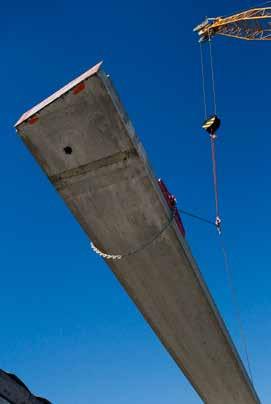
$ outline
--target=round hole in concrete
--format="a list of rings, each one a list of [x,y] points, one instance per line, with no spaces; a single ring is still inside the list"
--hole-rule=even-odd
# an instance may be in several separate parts
[[[63,148],[63,149],[65,153],[65,154],[70,155],[72,154],[72,150],[73,151],[71,146],[67,146]]]

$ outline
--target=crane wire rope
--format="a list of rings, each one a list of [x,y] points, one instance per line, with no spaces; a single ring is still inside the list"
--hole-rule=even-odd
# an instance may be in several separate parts
[[[224,269],[228,279],[228,284],[230,291],[232,303],[235,311],[236,322],[238,327],[241,341],[245,355],[249,377],[253,386],[254,384],[252,370],[246,334],[241,315],[241,311],[238,302],[238,296],[237,291],[234,285],[233,274],[230,263],[229,257],[221,231],[221,222],[219,208],[219,197],[218,186],[217,171],[216,152],[215,143],[217,136],[215,132],[211,131],[210,135],[211,145],[211,155],[212,163],[213,181],[215,201],[216,219],[215,224],[218,231],[220,242],[220,247],[222,252],[223,258]],[[209,32],[209,52],[212,86],[212,92],[214,113],[216,116],[217,110],[215,76],[213,54],[211,36]],[[202,80],[203,98],[205,119],[207,119],[207,107],[206,84],[202,43],[200,41],[200,52],[201,68]],[[204,220],[205,222],[209,221]]]
[[[216,154],[215,144],[216,138],[217,137],[215,133],[211,133],[213,134],[210,134],[211,146],[212,166],[213,176],[214,194],[215,200],[216,220],[217,227],[219,234],[221,231],[221,222],[219,208],[219,199],[218,186],[217,173]]]
[[[214,113],[216,116],[217,110],[216,94],[215,77],[213,56],[212,43],[210,32],[209,33],[209,41],[208,39],[209,47],[210,61],[211,73],[212,83],[213,99]]]
[[[219,237],[220,245],[223,256],[224,264],[225,271],[228,279],[228,283],[230,291],[233,304],[235,308],[235,314],[237,322],[239,328],[239,332],[243,347],[246,359],[248,370],[249,376],[253,386],[254,384],[250,358],[248,346],[247,339],[241,316],[241,310],[238,301],[238,296],[237,291],[235,287],[233,277],[233,273],[231,267],[228,253],[225,246],[225,242],[222,235]]]
[[[207,108],[206,93],[205,76],[204,64],[203,53],[203,46],[201,42],[199,43],[200,47],[200,53],[201,67],[202,83],[203,101],[204,107],[204,111],[205,119],[207,119]]]
[[[218,182],[217,177],[216,158],[215,141],[217,137],[213,131],[210,135],[211,148],[212,164],[213,177],[214,195],[215,200],[216,220],[216,224],[219,233],[221,230],[221,222],[219,210],[219,205]],[[211,36],[209,32],[209,53],[211,73],[212,87],[212,93],[214,113],[216,116],[217,110],[215,76],[212,45]],[[207,105],[206,86],[205,71],[204,67],[203,46],[200,41],[200,57],[201,65],[202,87],[204,110],[205,119],[207,119]]]
[[[193,218],[203,222],[211,225],[216,227],[216,223],[212,221],[202,217],[195,214],[182,209],[183,208],[178,208],[179,212],[185,215]]]

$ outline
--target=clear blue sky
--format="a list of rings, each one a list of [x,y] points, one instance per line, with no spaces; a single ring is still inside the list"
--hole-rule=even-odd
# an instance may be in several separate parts
[[[27,2],[15,1],[5,2],[1,11],[1,148],[1,228],[0,239],[1,261],[1,312],[0,367],[15,373],[35,392],[59,404],[165,404],[197,404],[200,400],[101,259],[91,252],[86,237],[16,134],[13,125],[20,114],[100,60],[105,60],[104,68],[112,77],[158,176],[164,179],[182,207],[212,218],[214,210],[209,145],[207,137],[200,128],[203,117],[198,44],[192,30],[204,17],[221,15],[250,6],[250,1],[170,1],[66,1]],[[222,121],[218,146],[218,161],[222,213],[226,240],[230,254],[242,315],[246,330],[256,388],[264,404],[271,403],[270,363],[271,355],[270,249],[271,205],[270,180],[270,73],[271,43],[253,43],[217,38],[214,43],[218,106]],[[244,358],[216,234],[212,228],[184,217],[188,240],[204,276],[240,352]]]

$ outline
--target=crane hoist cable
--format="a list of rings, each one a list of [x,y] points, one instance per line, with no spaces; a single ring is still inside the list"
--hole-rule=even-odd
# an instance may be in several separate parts
[[[204,111],[205,119],[203,123],[202,127],[209,134],[211,147],[211,154],[212,164],[213,180],[216,216],[215,221],[216,226],[219,233],[220,234],[222,230],[221,226],[222,222],[220,217],[219,206],[218,181],[217,176],[216,149],[215,145],[217,137],[216,133],[220,126],[221,122],[217,115],[216,89],[215,86],[215,75],[214,71],[213,54],[211,41],[211,37],[209,37],[209,54],[211,74],[212,86],[212,97],[213,111],[212,115],[208,118],[207,106],[206,85],[203,52],[203,46],[200,41],[200,56],[201,62],[202,84],[203,95]]]
[[[220,237],[221,250],[223,255],[224,265],[228,280],[228,283],[231,295],[232,303],[235,309],[235,315],[243,348],[245,355],[247,366],[248,372],[253,386],[254,384],[250,358],[248,346],[247,339],[241,315],[241,310],[238,301],[238,294],[234,283],[232,271],[228,254],[223,237],[224,236]]]
[[[270,2],[266,2],[259,6],[224,17],[207,18],[200,24],[194,28],[194,32],[198,33],[200,46],[201,58],[204,107],[205,120],[203,127],[210,134],[212,153],[213,174],[216,210],[216,222],[219,233],[221,233],[221,221],[219,211],[217,178],[215,149],[216,131],[221,123],[217,116],[217,112],[214,69],[212,46],[212,38],[218,35],[228,37],[252,41],[271,41],[271,9]],[[206,98],[205,79],[202,44],[208,42],[209,44],[209,50],[213,97],[213,115],[208,119]],[[219,120],[219,125],[217,126]]]
[[[211,71],[212,84],[213,96],[214,112],[215,116],[217,112],[216,95],[215,80],[214,66],[213,57],[212,43],[210,35],[209,38],[209,42],[208,40],[209,46],[210,63]]]
[[[271,19],[271,7],[257,8],[248,10],[229,17],[223,18],[222,17],[207,19],[201,24],[194,29],[199,35],[202,82],[204,109],[205,120],[202,126],[210,135],[214,190],[216,217],[215,224],[218,231],[224,263],[225,273],[226,271],[233,306],[235,309],[237,322],[247,364],[248,373],[250,377],[252,384],[254,384],[246,335],[241,316],[241,311],[238,303],[237,292],[234,285],[232,271],[227,250],[226,249],[224,239],[221,233],[221,223],[219,207],[219,200],[217,175],[216,152],[215,144],[217,137],[216,133],[220,126],[221,122],[217,115],[216,92],[212,45],[212,37],[216,35],[221,35],[250,40],[271,40],[271,31],[270,27]],[[209,42],[209,53],[211,74],[212,86],[213,110],[213,114],[208,118],[205,74],[203,52],[203,43]]]
[[[203,51],[203,46],[201,42],[199,43],[200,53],[201,67],[202,85],[203,99],[204,109],[204,113],[205,119],[206,121],[208,116],[207,111],[206,91],[205,74],[204,68]]]

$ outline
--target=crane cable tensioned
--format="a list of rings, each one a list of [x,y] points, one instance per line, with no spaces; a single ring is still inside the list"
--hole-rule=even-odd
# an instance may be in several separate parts
[[[215,221],[219,235],[221,232],[221,222],[219,208],[218,186],[217,175],[216,156],[215,142],[217,137],[215,133],[211,134],[210,133],[211,145],[212,167],[213,169],[213,179],[214,189],[215,203],[216,217]]]
[[[201,68],[202,84],[203,99],[204,111],[204,115],[206,121],[207,119],[207,100],[206,93],[205,74],[204,67],[203,50],[203,45],[200,41],[199,45],[200,51]]]
[[[205,120],[202,126],[209,134],[210,138],[213,180],[215,203],[215,210],[216,214],[215,225],[218,231],[220,241],[220,245],[223,257],[225,271],[228,279],[228,283],[231,295],[232,303],[235,310],[236,319],[242,344],[246,359],[248,372],[252,383],[254,385],[249,355],[247,340],[241,316],[241,311],[238,303],[237,292],[234,285],[232,270],[230,264],[228,255],[222,233],[219,206],[218,181],[217,176],[216,150],[215,145],[217,137],[216,132],[220,125],[220,120],[217,116],[217,108],[216,95],[215,80],[213,56],[211,34],[208,34],[209,52],[212,86],[213,115],[208,118],[207,105],[206,84],[203,53],[203,43],[199,41],[200,49],[201,70],[202,76],[202,83],[203,99]]]
[[[240,307],[238,301],[238,295],[234,283],[232,271],[230,264],[229,256],[226,249],[224,240],[222,235],[220,238],[220,242],[221,250],[223,255],[224,265],[225,271],[228,279],[228,283],[231,295],[232,303],[235,308],[235,314],[236,320],[239,330],[241,341],[245,355],[247,366],[248,372],[252,383],[254,386],[254,383],[251,366],[249,353],[247,340],[246,335],[241,316],[241,312]]]
[[[213,101],[214,113],[216,116],[217,110],[216,95],[215,80],[214,65],[213,58],[213,54],[211,37],[209,35],[209,42],[208,40],[209,46],[210,61],[211,73],[212,84],[213,96]]]
[[[203,52],[203,46],[201,42],[199,43],[200,47],[201,72],[202,76],[202,86],[203,96],[204,112],[205,120],[203,124],[203,128],[209,133],[211,146],[212,169],[213,175],[213,183],[214,189],[215,207],[216,215],[215,222],[218,232],[221,233],[221,221],[219,209],[218,181],[217,178],[216,153],[215,142],[217,138],[216,132],[220,125],[220,120],[217,116],[217,108],[216,95],[215,78],[213,57],[212,44],[211,38],[209,35],[209,54],[211,74],[212,88],[212,96],[213,114],[208,118],[207,106],[206,85]]]

